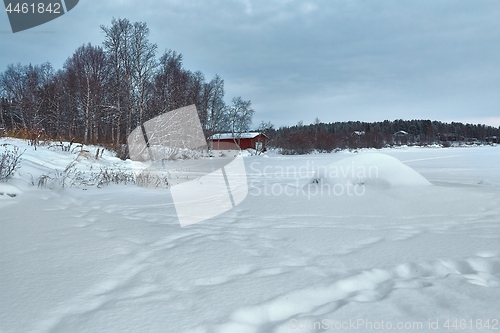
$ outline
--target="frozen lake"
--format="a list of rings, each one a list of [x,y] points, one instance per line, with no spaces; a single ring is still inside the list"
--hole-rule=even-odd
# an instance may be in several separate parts
[[[0,184],[0,193],[17,192],[16,196],[0,195],[0,332],[143,332],[242,333],[347,331],[368,332],[392,330],[426,332],[453,330],[480,332],[500,329],[500,147],[438,148],[404,148],[296,156],[271,154],[244,157],[250,190],[247,198],[232,210],[206,221],[181,228],[169,190],[150,190],[128,185],[111,185],[101,189],[93,188],[38,188],[29,184],[30,176],[67,165],[75,156],[42,148],[35,152],[28,146],[18,175],[6,185]],[[331,170],[336,171],[339,178],[350,182],[352,192],[341,192]],[[377,168],[375,176],[352,174],[350,167]],[[322,193],[320,184],[329,184],[338,192]],[[121,165],[116,159],[105,157],[101,164]]]

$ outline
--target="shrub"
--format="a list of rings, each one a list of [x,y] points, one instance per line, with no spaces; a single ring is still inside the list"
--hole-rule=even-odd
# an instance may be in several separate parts
[[[89,185],[95,185],[100,188],[106,185],[113,184],[126,184],[130,183],[134,185],[135,181],[133,173],[120,169],[114,170],[105,168],[100,170],[100,172],[96,174],[92,174],[89,180]]]
[[[0,148],[1,152],[0,153],[0,181],[6,181],[11,178],[14,173],[20,166],[21,157],[24,152],[20,152],[18,146],[12,146],[12,148],[9,148],[10,145],[4,143],[3,148]]]
[[[448,148],[452,146],[451,142],[449,141],[444,141],[442,144],[443,147]]]

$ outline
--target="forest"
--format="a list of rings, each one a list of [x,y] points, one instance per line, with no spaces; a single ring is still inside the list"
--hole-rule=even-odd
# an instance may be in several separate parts
[[[386,120],[379,122],[362,122],[358,121],[323,123],[317,117],[313,124],[305,125],[301,121],[295,126],[281,127],[277,129],[270,123],[262,122],[259,127],[269,138],[268,146],[276,147],[284,154],[306,154],[315,150],[319,152],[330,152],[336,149],[379,148],[402,145],[415,145],[419,146],[440,145],[444,147],[449,147],[453,145],[493,144],[500,143],[500,128],[493,127],[480,124],[465,124],[458,122],[447,123],[439,121],[423,120],[396,120],[392,121]]]
[[[251,102],[235,96],[228,106],[224,100],[224,81],[218,74],[209,81],[200,70],[193,72],[184,68],[182,54],[168,49],[158,57],[158,46],[149,40],[149,29],[146,23],[138,22],[133,23],[126,19],[113,19],[110,26],[101,25],[104,40],[101,46],[86,44],[79,47],[65,62],[62,69],[55,70],[49,62],[38,65],[10,64],[0,76],[0,134],[27,138],[34,135],[53,140],[76,140],[85,144],[111,144],[115,148],[123,146],[129,133],[140,124],[163,113],[192,104],[196,105],[202,127],[207,137],[217,132],[228,132],[241,133],[249,129],[254,111],[251,107]]]

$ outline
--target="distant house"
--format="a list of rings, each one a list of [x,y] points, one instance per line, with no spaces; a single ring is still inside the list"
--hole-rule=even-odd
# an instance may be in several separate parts
[[[408,143],[408,139],[409,133],[403,130],[399,130],[401,131],[398,131],[393,134],[394,142],[395,144],[399,145]]]
[[[406,137],[409,133],[405,131],[401,130],[396,132],[393,135],[393,136],[398,137]]]
[[[209,138],[210,145],[212,150],[246,149],[251,148],[260,151],[266,150],[266,145],[268,137],[264,133],[256,132],[249,132],[238,134],[226,133],[216,134]]]
[[[351,134],[351,136],[360,136],[365,135],[365,131],[353,131]]]
[[[500,138],[496,136],[492,136],[490,137],[486,137],[485,140],[490,143],[500,143]]]

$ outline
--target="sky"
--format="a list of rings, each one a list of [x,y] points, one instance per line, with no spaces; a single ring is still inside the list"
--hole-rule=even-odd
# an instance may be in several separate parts
[[[377,121],[400,119],[425,119],[489,124],[496,127],[500,126],[500,0],[460,1],[436,0],[316,0],[191,0],[141,0],[81,0],[75,8],[61,17],[35,28],[13,34],[6,13],[0,13],[0,71],[10,63],[35,64],[50,62],[56,70],[62,67],[64,62],[80,46],[87,43],[100,46],[104,38],[100,25],[110,26],[112,18],[127,18],[132,22],[146,22],[151,31],[150,40],[158,45],[159,55],[169,48],[183,54],[185,68],[194,71],[199,70],[205,74],[207,81],[217,74],[224,78],[227,102],[237,95],[253,103],[255,128],[261,121],[271,121],[276,127],[294,125],[301,121],[305,124],[313,123],[317,117],[323,122],[348,121]]]

